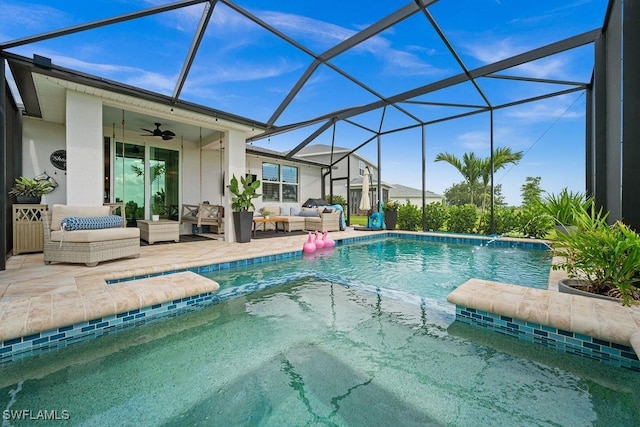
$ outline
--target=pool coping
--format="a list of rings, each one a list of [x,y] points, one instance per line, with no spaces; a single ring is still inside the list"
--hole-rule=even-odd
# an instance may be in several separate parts
[[[529,288],[508,284],[477,279],[471,279],[451,292],[446,299],[456,306],[456,319],[461,321],[515,335],[522,335],[524,328],[529,337],[538,336],[543,343],[556,347],[575,347],[589,357],[594,356],[607,358],[614,355],[622,359],[626,367],[640,371],[640,364],[637,356],[640,352],[640,310],[636,307],[626,307],[617,302],[541,289]],[[524,322],[518,325],[514,319]]]

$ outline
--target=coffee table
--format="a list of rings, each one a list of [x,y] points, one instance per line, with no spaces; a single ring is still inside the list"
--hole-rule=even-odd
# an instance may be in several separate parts
[[[263,231],[266,231],[266,223],[273,223],[276,233],[279,231],[278,224],[282,224],[282,232],[285,232],[284,224],[286,220],[282,218],[274,217],[264,218],[266,217],[258,217],[253,219],[253,235],[255,238],[256,232],[256,224],[263,224]]]
[[[156,221],[146,220],[137,220],[137,226],[140,230],[141,238],[145,240],[150,244],[160,241],[170,241],[179,242],[179,222],[170,220],[160,220]]]

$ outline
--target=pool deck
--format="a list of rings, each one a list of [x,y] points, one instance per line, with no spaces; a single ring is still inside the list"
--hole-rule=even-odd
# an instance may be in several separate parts
[[[242,244],[215,240],[142,246],[139,258],[128,258],[104,262],[95,267],[87,267],[82,264],[43,264],[43,253],[14,255],[7,260],[7,270],[0,272],[0,342],[84,321],[102,317],[181,298],[218,290],[218,283],[189,272],[180,273],[169,276],[158,276],[107,285],[106,280],[136,276],[271,255],[300,251],[307,237],[298,235],[258,239]],[[534,290],[515,286],[505,288],[490,282],[473,279],[460,287],[459,295],[470,308],[475,304],[482,310],[488,303],[493,310],[500,304],[508,310],[515,310],[519,319],[544,323],[557,318],[562,328],[582,333],[597,331],[597,337],[613,342],[630,345],[640,354],[640,307],[624,307],[620,304],[583,297],[558,294],[556,283],[563,273],[551,271],[548,290]],[[356,231],[349,228],[345,231],[329,233],[334,240],[380,234],[375,231]],[[508,302],[516,298],[517,304]]]

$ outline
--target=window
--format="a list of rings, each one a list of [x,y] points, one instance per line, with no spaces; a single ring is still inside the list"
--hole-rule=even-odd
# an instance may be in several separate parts
[[[272,163],[263,163],[262,170],[262,187],[263,201],[268,202],[298,202],[298,168],[292,166],[280,165]]]
[[[359,176],[364,176],[364,171],[366,166],[364,162],[361,160],[359,160]]]

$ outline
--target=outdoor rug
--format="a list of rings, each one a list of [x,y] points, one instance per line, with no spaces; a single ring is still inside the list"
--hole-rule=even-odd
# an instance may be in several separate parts
[[[213,235],[210,237],[194,234],[189,235],[188,233],[184,235],[180,235],[179,243],[183,243],[201,241],[205,241],[214,240],[218,237]],[[177,242],[171,241],[158,241],[152,245],[165,244],[171,244]],[[149,246],[148,242],[142,239],[140,239],[141,246]]]

